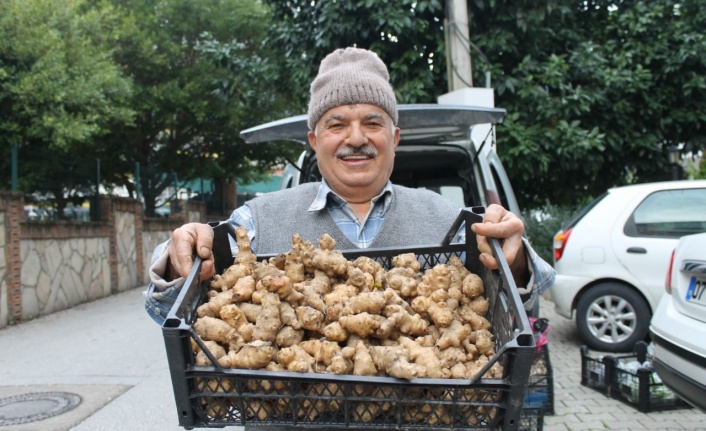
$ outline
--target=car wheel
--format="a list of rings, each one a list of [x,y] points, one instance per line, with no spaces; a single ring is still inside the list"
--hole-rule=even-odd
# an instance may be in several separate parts
[[[634,290],[620,283],[604,283],[592,287],[581,296],[577,304],[576,323],[579,335],[589,348],[596,350],[608,352],[632,352],[636,342],[643,340],[647,337],[651,315],[649,307],[645,300]]]

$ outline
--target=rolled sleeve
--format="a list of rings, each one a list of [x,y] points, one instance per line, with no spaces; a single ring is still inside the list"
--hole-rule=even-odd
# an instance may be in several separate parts
[[[153,252],[149,272],[150,283],[144,292],[145,304],[145,309],[152,319],[162,325],[175,302],[186,279],[182,277],[168,281],[164,278],[167,272],[169,261],[168,247],[171,240],[158,245]],[[220,223],[230,223],[236,228],[242,225],[247,227],[249,237],[254,247],[255,243],[256,231],[250,208],[244,205],[236,209],[227,220]],[[231,246],[233,254],[237,253],[237,246],[233,240]]]
[[[530,272],[530,278],[526,286],[518,286],[518,291],[522,300],[525,310],[530,311],[534,309],[538,296],[548,289],[554,282],[556,274],[554,268],[538,255],[526,239],[523,239],[528,261],[528,268]]]
[[[157,323],[162,324],[166,318],[167,314],[174,304],[186,279],[182,277],[167,282],[164,278],[166,272],[169,259],[168,250],[169,240],[156,247],[153,253],[149,270],[150,283],[145,291],[143,292],[145,301],[144,307],[149,316]]]
[[[525,239],[526,250],[528,251],[529,265],[532,276],[527,286],[531,286],[532,290],[540,294],[547,290],[554,282],[556,276],[556,272],[552,266],[538,255]]]

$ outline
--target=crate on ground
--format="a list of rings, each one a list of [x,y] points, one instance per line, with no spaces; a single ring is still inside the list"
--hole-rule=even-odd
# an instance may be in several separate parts
[[[645,413],[686,408],[692,407],[681,399],[662,383],[651,364],[650,358],[647,354],[647,344],[643,342],[637,342],[634,354],[620,355],[607,355],[599,359],[594,358],[594,365],[600,363],[603,367],[603,374],[605,383],[601,388],[601,392],[610,397],[624,402],[636,408],[641,412]],[[584,356],[589,357],[585,345],[582,349],[582,385],[584,373],[583,360]]]
[[[482,209],[464,210],[441,245],[388,249],[374,249],[343,251],[349,260],[362,255],[375,259],[386,268],[390,268],[392,258],[403,253],[415,252],[424,269],[446,262],[453,256],[465,257],[465,266],[482,278],[490,308],[487,316],[495,337],[495,353],[474,379],[434,379],[424,378],[405,380],[388,377],[340,375],[235,369],[227,369],[220,366],[196,366],[192,345],[196,343],[202,350],[208,350],[193,329],[197,308],[207,297],[208,283],[198,281],[199,258],[194,266],[162,328],[180,426],[185,428],[239,426],[291,426],[304,428],[451,429],[485,429],[513,431],[518,429],[535,344],[530,325],[498,241],[491,240],[490,245],[500,265],[499,270],[490,271],[480,263],[475,235],[470,229],[471,224],[482,220]],[[466,222],[466,243],[458,244],[449,242],[462,222]],[[484,375],[495,364],[503,365],[503,377],[489,377]],[[215,242],[223,240],[214,239],[214,254],[218,253]]]
[[[587,346],[581,346],[580,350],[581,354],[581,385],[585,386],[607,395],[609,394],[609,381],[606,375],[608,371],[608,356],[598,355],[592,356]]]
[[[553,374],[548,345],[543,345],[534,355],[530,371],[528,386],[523,405],[525,409],[539,409],[543,415],[554,415],[554,395]]]
[[[649,357],[646,353],[648,347],[642,342],[636,345],[635,354],[617,357],[609,357],[608,361],[611,367],[611,384],[610,393],[611,397],[618,399],[634,406],[640,411],[646,413],[656,411],[661,411],[685,408],[691,408],[691,406],[680,398],[661,382],[661,380],[653,368]]]
[[[544,413],[542,409],[538,408],[524,408],[520,417],[520,421],[518,431],[543,431],[543,425]]]

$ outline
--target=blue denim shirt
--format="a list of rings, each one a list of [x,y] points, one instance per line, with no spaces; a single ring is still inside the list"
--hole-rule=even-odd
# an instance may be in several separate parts
[[[373,204],[365,219],[359,220],[348,203],[332,191],[325,181],[322,181],[319,191],[308,211],[320,211],[327,209],[338,226],[349,240],[361,248],[367,248],[379,231],[392,198],[392,185],[389,181],[382,192],[372,200]],[[554,283],[555,271],[548,263],[539,257],[526,240],[525,246],[530,264],[531,278],[527,289],[520,289],[521,293],[532,295],[523,303],[527,310],[531,310],[537,297]],[[147,312],[157,323],[162,324],[175,301],[185,280],[183,278],[174,281],[162,290],[158,289],[153,278],[145,293],[145,307]],[[257,232],[250,209],[245,205],[234,210],[229,219],[223,222],[232,224],[236,228],[244,225],[253,244],[257,241]],[[150,271],[150,276],[161,276],[154,269],[155,263],[165,254],[169,241],[159,245],[153,252]],[[465,242],[465,229],[462,225],[455,239],[459,242]]]

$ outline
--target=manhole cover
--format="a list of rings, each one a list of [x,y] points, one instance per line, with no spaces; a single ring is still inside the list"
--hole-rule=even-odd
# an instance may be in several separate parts
[[[43,392],[41,393],[31,393],[13,396],[12,397],[0,398],[0,426],[15,425],[29,423],[50,418],[71,410],[78,406],[82,400],[80,396],[72,393],[62,392]]]

